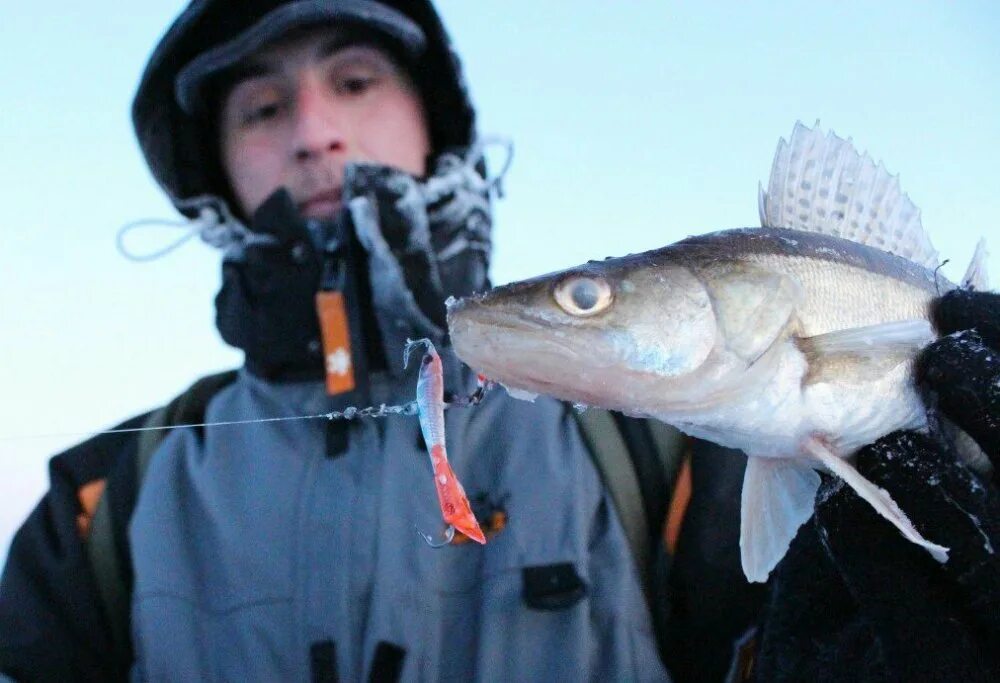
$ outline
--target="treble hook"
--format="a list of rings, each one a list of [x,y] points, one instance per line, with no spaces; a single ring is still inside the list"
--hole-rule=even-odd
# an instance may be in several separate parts
[[[412,350],[419,346],[423,346],[428,351],[434,351],[434,346],[430,339],[426,338],[422,338],[416,340],[408,339],[404,348],[404,370],[408,367],[409,360]]]
[[[453,540],[456,532],[456,528],[453,524],[449,524],[445,530],[443,536],[444,540],[440,542],[435,542],[430,534],[424,534],[414,523],[414,527],[423,540],[432,548],[441,548],[450,544]]]

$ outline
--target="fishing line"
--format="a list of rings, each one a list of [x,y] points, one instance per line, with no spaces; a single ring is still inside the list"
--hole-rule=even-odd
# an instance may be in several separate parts
[[[327,414],[295,416],[200,423],[189,423],[170,425],[112,429],[108,430],[22,435],[0,436],[0,441],[26,440],[69,437],[93,436],[128,433],[158,431],[179,428],[213,427],[287,421],[328,418],[326,419],[337,419]]]
[[[113,429],[107,430],[21,435],[12,435],[0,436],[0,442],[41,439],[79,437],[169,430],[177,428],[200,428],[249,425],[256,424],[324,419],[328,421],[383,418],[391,415],[414,416],[418,414],[417,401],[411,401],[403,404],[370,406],[364,408],[350,407],[343,410],[317,414],[209,422]],[[477,405],[492,385],[481,381],[476,390],[469,396],[454,396],[443,405],[446,409],[456,407],[465,408]]]
[[[100,431],[75,432],[14,436],[0,436],[0,441],[86,436],[93,436],[168,430],[176,428],[199,428],[229,426],[322,419],[331,420],[366,418],[377,418],[395,414],[402,415],[416,415],[416,401],[405,404],[390,406],[367,407],[363,409],[351,407],[344,410],[319,414],[209,422],[113,429]]]

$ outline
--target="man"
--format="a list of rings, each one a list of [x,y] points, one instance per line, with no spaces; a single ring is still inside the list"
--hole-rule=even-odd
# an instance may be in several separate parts
[[[172,431],[159,443],[147,432],[102,435],[53,459],[52,488],[15,538],[0,589],[0,670],[15,680],[384,680],[654,680],[665,679],[629,547],[571,414],[556,402],[517,403],[495,391],[473,411],[448,411],[448,450],[490,540],[484,547],[461,541],[433,550],[416,531],[434,532],[441,522],[417,421],[407,417],[348,421],[291,420]],[[180,210],[196,220],[209,240],[225,249],[217,323],[225,341],[246,351],[245,368],[181,399],[178,415],[199,399],[198,420],[211,423],[312,415],[354,406],[406,403],[414,397],[414,373],[401,367],[405,339],[427,337],[445,347],[444,299],[488,287],[489,193],[475,139],[474,116],[443,28],[429,1],[195,0],[155,48],[132,109],[138,138],[154,175]],[[118,595],[99,579],[106,563],[95,538],[108,529],[128,588]],[[447,355],[447,391],[468,394],[474,379]],[[139,428],[157,420],[144,415],[122,425]],[[123,604],[128,625],[115,622]]]
[[[344,422],[289,421],[174,431],[159,444],[145,432],[101,436],[53,459],[52,488],[15,539],[0,589],[0,671],[17,680],[287,680],[635,680],[664,678],[628,548],[572,418],[553,402],[515,403],[496,392],[474,411],[448,411],[449,450],[491,540],[483,549],[466,542],[431,550],[413,527],[432,532],[439,519],[418,428],[413,418]],[[246,352],[246,368],[174,404],[173,423],[299,416],[412,399],[413,377],[400,366],[406,337],[444,338],[442,300],[485,286],[489,231],[487,184],[476,170],[473,115],[439,21],[427,2],[207,0],[186,9],[154,53],[135,99],[136,130],[151,168],[180,210],[197,219],[208,239],[226,249],[217,321],[225,339]],[[922,523],[942,524],[957,559],[942,569],[903,541],[848,490],[826,485],[813,523],[803,528],[768,593],[749,594],[737,562],[739,460],[702,443],[696,446],[693,494],[670,579],[673,590],[667,657],[680,681],[756,676],[761,680],[989,679],[997,636],[996,497],[912,435],[892,435],[861,453],[859,466]],[[952,413],[995,457],[999,404],[987,385],[970,393],[992,397],[974,413],[962,377],[945,371],[935,381]],[[946,341],[939,356],[992,381],[1000,374],[990,348]],[[128,591],[115,597],[99,579],[109,546],[122,560]],[[998,320],[995,306],[937,326],[949,332]],[[449,357],[449,390],[465,394],[470,380]],[[161,424],[155,415],[128,421],[125,428]],[[763,628],[747,638],[765,598]],[[135,463],[152,458],[144,478]],[[110,546],[95,541],[110,528]]]

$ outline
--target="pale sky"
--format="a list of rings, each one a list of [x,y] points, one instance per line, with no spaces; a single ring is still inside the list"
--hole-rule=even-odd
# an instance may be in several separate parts
[[[766,179],[778,137],[788,136],[796,120],[834,130],[885,162],[923,213],[924,225],[942,256],[953,260],[943,272],[958,279],[980,235],[993,236],[1000,209],[1000,4],[988,0],[960,2],[706,2],[562,0],[441,0],[438,5],[460,51],[480,117],[480,131],[513,137],[517,152],[497,214],[494,281],[505,282],[600,258],[659,247],[691,234],[757,224],[756,183]],[[0,4],[0,194],[4,227],[0,235],[0,384],[6,395],[0,411],[0,552],[47,486],[47,458],[87,435],[168,400],[202,374],[237,365],[240,356],[220,342],[213,323],[220,255],[197,241],[152,264],[132,264],[117,253],[114,240],[118,227],[134,219],[175,216],[141,161],[127,115],[131,97],[149,50],[184,3],[174,0],[143,0],[139,3],[54,1]],[[1000,283],[1000,238],[996,238],[990,279]]]

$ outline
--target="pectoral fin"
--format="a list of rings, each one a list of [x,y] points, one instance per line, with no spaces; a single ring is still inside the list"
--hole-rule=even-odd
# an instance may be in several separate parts
[[[837,382],[841,384],[865,384],[890,372],[900,364],[910,361],[920,349],[936,337],[930,324],[926,319],[911,319],[846,329],[813,336],[796,338],[796,345],[806,358],[809,369],[804,381],[808,384],[827,382]]]
[[[935,335],[930,323],[925,319],[911,319],[840,330],[808,337],[800,337],[796,344],[809,360],[825,356],[840,354],[849,354],[863,356],[873,356],[917,351],[934,339]]]
[[[765,582],[771,571],[785,554],[798,529],[813,513],[815,496],[820,484],[820,477],[813,469],[799,461],[764,457],[749,457],[742,490],[740,547],[743,572],[751,582]]]
[[[845,481],[859,496],[870,504],[877,512],[900,530],[904,537],[927,550],[938,562],[945,563],[948,558],[948,549],[925,539],[913,526],[911,522],[887,492],[866,479],[848,462],[838,457],[817,439],[809,439],[805,445],[806,451],[815,457],[831,471]]]

